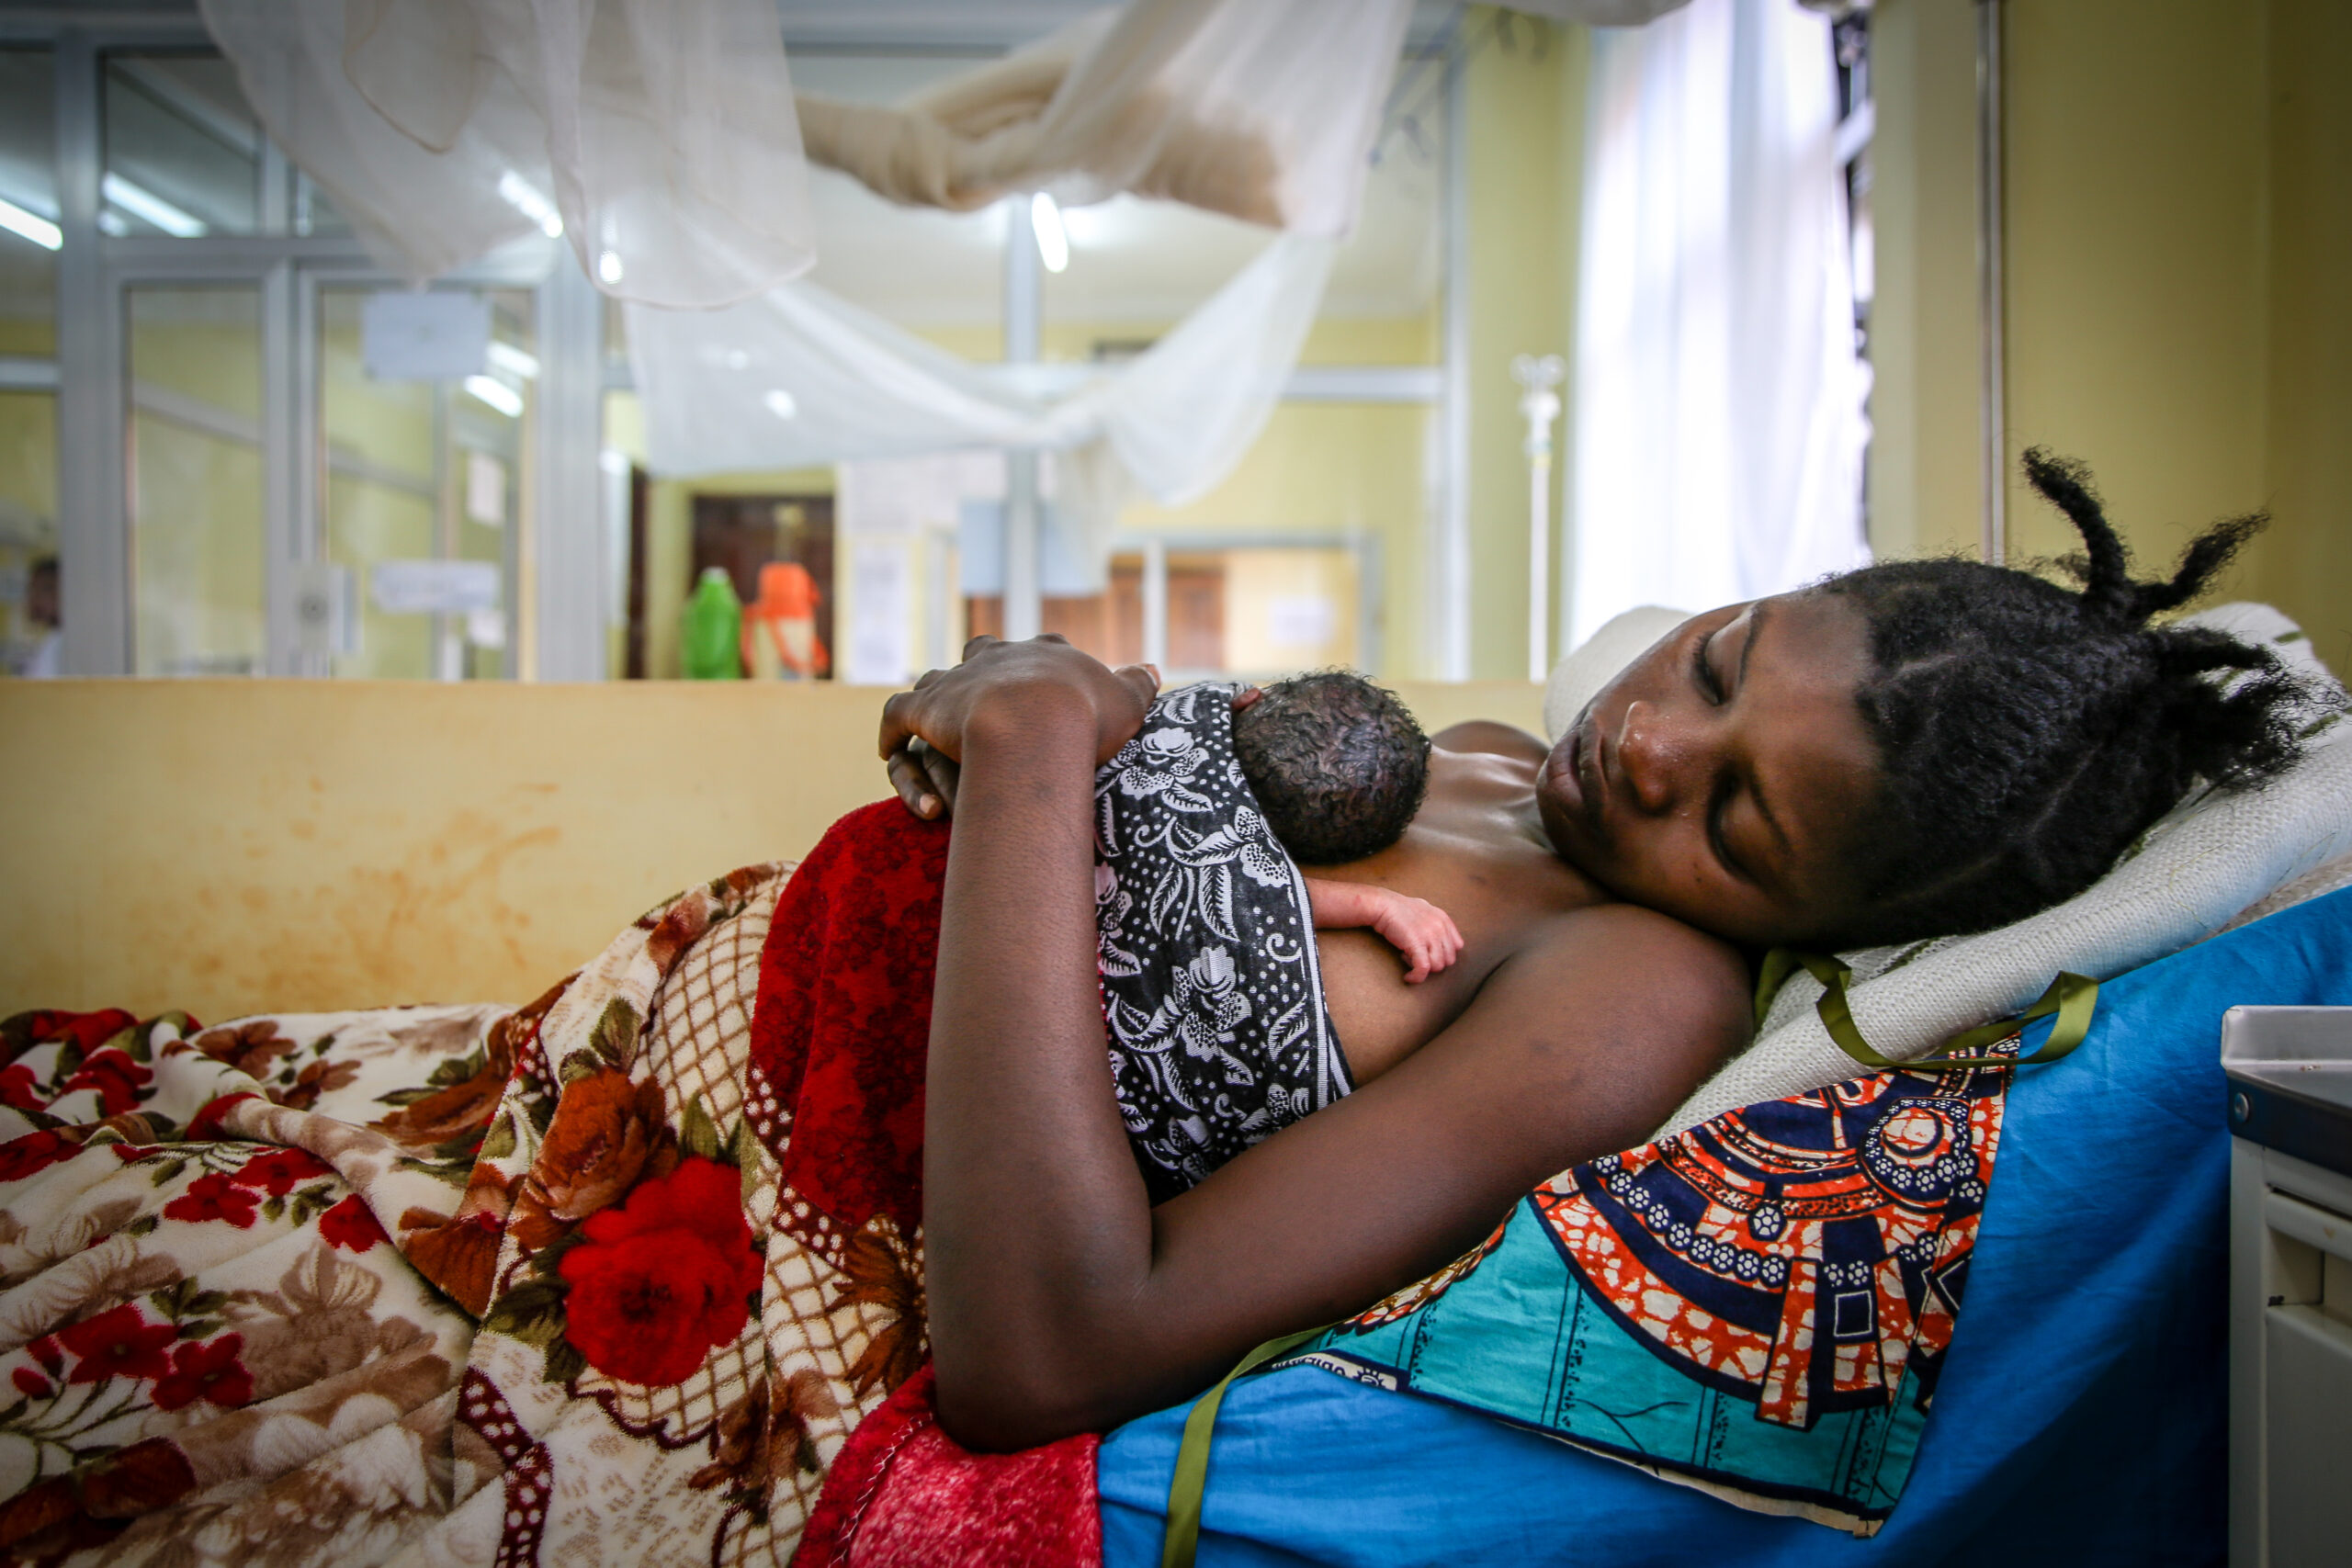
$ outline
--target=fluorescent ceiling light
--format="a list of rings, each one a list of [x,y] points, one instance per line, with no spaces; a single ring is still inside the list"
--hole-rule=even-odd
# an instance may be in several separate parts
[[[542,193],[510,169],[501,175],[497,188],[499,197],[537,223],[549,238],[560,237],[564,231],[560,214],[553,203]]]
[[[781,389],[772,389],[766,392],[763,400],[763,405],[769,412],[781,420],[791,420],[797,417],[797,401],[788,391]]]
[[[462,386],[467,393],[510,418],[520,417],[525,405],[521,394],[492,377],[479,374],[465,378]]]
[[[606,285],[616,285],[621,281],[624,275],[623,262],[616,251],[608,249],[600,253],[596,265],[598,278]]]
[[[207,233],[207,225],[190,213],[117,175],[108,172],[101,182],[104,199],[124,211],[175,237],[197,237]]]
[[[1068,267],[1069,257],[1068,238],[1057,205],[1049,194],[1039,192],[1033,197],[1031,207],[1032,224],[1042,261],[1048,271],[1058,274]]]
[[[9,201],[0,197],[0,227],[50,251],[59,251],[62,245],[62,231],[55,223]]]
[[[504,342],[492,339],[487,348],[487,360],[491,367],[506,371],[522,379],[535,379],[540,373],[540,363],[534,355]]]
[[[128,235],[130,231],[129,220],[119,211],[109,207],[101,209],[96,218],[96,225],[101,231],[110,236],[120,237]]]

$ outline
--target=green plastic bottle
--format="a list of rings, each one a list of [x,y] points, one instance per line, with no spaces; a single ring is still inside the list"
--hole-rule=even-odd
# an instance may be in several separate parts
[[[685,678],[700,680],[741,680],[743,675],[741,654],[741,604],[728,572],[721,567],[707,567],[684,614],[681,654]]]

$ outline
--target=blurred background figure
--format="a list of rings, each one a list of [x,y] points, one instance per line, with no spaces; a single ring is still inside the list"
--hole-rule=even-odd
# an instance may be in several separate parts
[[[744,671],[752,678],[820,679],[830,669],[830,654],[818,631],[817,612],[821,594],[809,570],[796,561],[772,561],[760,568],[758,599],[745,610],[741,636]]]
[[[12,673],[23,678],[53,679],[60,675],[62,645],[59,563],[54,555],[37,559],[28,568],[22,617],[34,633],[31,640],[12,651]]]
[[[740,650],[743,631],[743,610],[726,569],[714,566],[706,568],[684,614],[681,644],[681,660],[686,679],[733,680],[743,678],[743,666]]]

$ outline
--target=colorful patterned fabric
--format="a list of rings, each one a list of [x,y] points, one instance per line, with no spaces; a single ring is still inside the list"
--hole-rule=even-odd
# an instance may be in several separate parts
[[[778,1220],[814,1211],[781,1172],[795,1114],[862,1162],[895,1134],[856,1124],[886,1110],[884,1091],[839,1108],[824,1101],[842,1077],[820,1051],[749,1102],[754,988],[789,867],[761,865],[689,891],[632,924],[594,963],[532,1006],[250,1019],[207,1032],[178,1018],[33,1014],[8,1022],[1,1079],[0,1338],[15,1404],[0,1412],[0,1551],[12,1562],[338,1564],[391,1561],[782,1563],[790,1558],[827,1465],[855,1422],[922,1363],[920,1253],[892,1216],[916,1213],[885,1174],[867,1184],[888,1202],[848,1199],[819,1247]]]
[[[7,1022],[0,1080],[0,1352],[15,1403],[0,1410],[0,1548],[12,1561],[139,1561],[368,1563],[404,1552],[486,1562],[784,1562],[849,1435],[924,1365],[921,1173],[924,1065],[948,831],[886,801],[842,819],[804,864],[739,871],[650,910],[585,968],[530,1005],[250,1018],[208,1032],[179,1017],[31,1013]],[[1206,748],[1181,727],[1227,709],[1179,704],[1103,773],[1104,822],[1125,858],[1104,885],[1152,873],[1136,919],[1107,898],[1106,941],[1140,946],[1186,980],[1138,1013],[1136,1049],[1185,1064],[1170,1078],[1220,1154],[1299,1113],[1332,1076],[1302,890]],[[865,1491],[843,1493],[818,1554],[909,1535],[933,1509],[865,1511],[886,1474],[942,1499],[989,1483],[1091,1492],[1091,1438],[1005,1461],[961,1454],[911,1394]],[[1273,1023],[1301,1081],[1248,1067]],[[1035,1561],[1085,1562],[1095,1553],[1083,1529]],[[1272,885],[1249,869],[1270,853],[1282,874]]]
[[[1181,687],[1156,699],[1140,731],[1098,773],[1096,836],[1099,953],[1114,1091],[1138,1163],[1155,1202],[1180,1194],[1247,1147],[1351,1091],[1351,1079],[1324,1004],[1311,909],[1302,875],[1270,831],[1233,751],[1230,684]]]
[[[1892,1072],[1725,1114],[1658,1143],[1577,1168],[1534,1190],[1478,1250],[1321,1337],[1291,1360],[1479,1409],[1750,1506],[1872,1533],[1902,1494],[1954,1325],[1998,1145],[2009,1068]]]

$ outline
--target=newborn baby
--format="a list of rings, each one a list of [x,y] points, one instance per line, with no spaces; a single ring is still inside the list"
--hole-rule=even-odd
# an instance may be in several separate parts
[[[1274,836],[1301,867],[1340,865],[1366,858],[1396,843],[1421,804],[1427,783],[1430,741],[1397,697],[1354,673],[1334,671],[1306,674],[1235,695],[1232,731],[1236,757]],[[1407,962],[1406,982],[1416,984],[1450,965],[1459,954],[1463,942],[1452,919],[1435,906],[1381,886],[1309,876],[1305,878],[1317,929],[1369,927],[1398,950]]]

